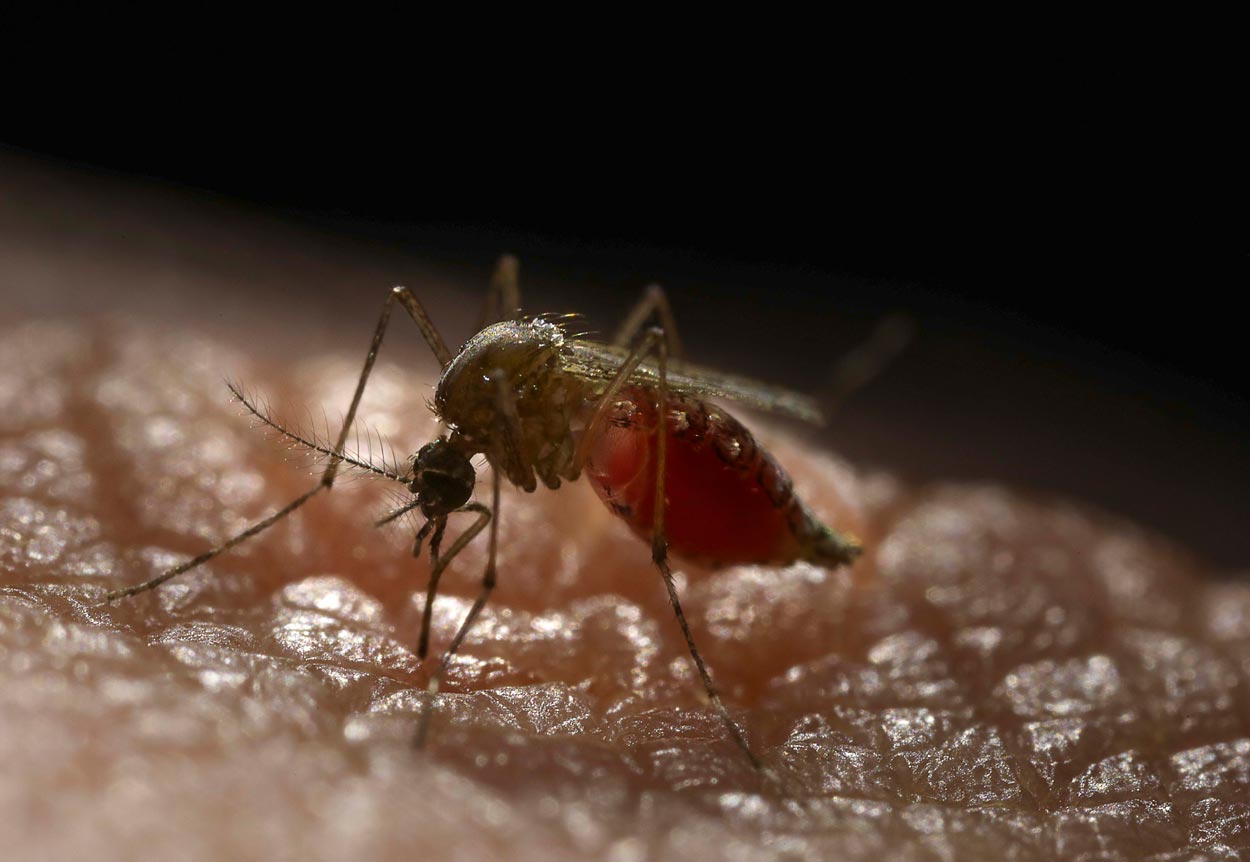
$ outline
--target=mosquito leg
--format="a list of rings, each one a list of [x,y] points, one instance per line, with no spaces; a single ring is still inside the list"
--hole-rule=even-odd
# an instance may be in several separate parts
[[[159,586],[167,581],[212,559],[273,525],[300,507],[326,486],[320,483],[278,511],[214,548],[170,569],[147,581],[127,587],[110,591],[106,595],[106,601],[132,596]]]
[[[827,389],[825,414],[830,414],[845,400],[881,374],[888,366],[907,346],[914,334],[914,323],[910,317],[898,313],[888,315],[878,321],[869,337],[843,356],[835,366]]]
[[[765,772],[763,765],[751,749],[742,732],[729,713],[713,683],[706,665],[696,645],[678,597],[673,575],[667,559],[667,540],[662,527],[653,534],[652,557],[664,581],[670,602],[685,639],[690,654],[697,668],[707,695],[736,744],[758,772]]]
[[[341,455],[386,331],[394,302],[399,301],[411,317],[443,369],[450,363],[451,354],[424,308],[407,287],[396,286],[388,294],[374,332],[355,392],[334,449],[337,457],[332,457],[322,476],[322,484],[328,487],[333,484],[340,462]]]
[[[412,554],[413,558],[419,558],[422,552],[424,541],[433,529],[437,531],[431,543],[431,553],[432,567],[437,561],[439,544],[446,525],[446,517],[428,520],[414,538]],[[433,603],[437,589],[437,581],[433,576],[433,569],[427,589],[426,603],[423,612],[422,627],[419,640],[420,645],[419,652],[420,658],[424,658]]]
[[[483,516],[461,536],[439,563],[443,565],[484,528],[488,520],[490,527],[487,564],[483,576],[481,591],[451,642],[441,657],[427,685],[427,696],[424,700],[413,745],[418,748],[424,746],[428,733],[434,697],[437,693],[447,666],[458,650],[489,597],[496,583],[496,563],[498,539],[498,517],[502,476],[498,469],[494,469],[492,484],[492,507],[488,510],[478,504]]]
[[[445,518],[440,521],[430,545],[432,566],[423,613],[418,646],[418,657],[423,660],[427,657],[433,605],[441,575],[456,554],[484,528],[491,515],[489,510],[479,504],[474,503],[463,507],[460,511],[471,511],[479,513],[479,519],[465,531],[449,551],[446,557],[440,556],[440,544],[446,524]],[[419,556],[420,546],[419,540],[414,546],[414,556]]]
[[[652,284],[646,288],[643,296],[636,304],[618,329],[613,341],[616,346],[627,347],[636,337],[654,313],[658,317],[660,325],[667,338],[667,345],[670,356],[677,359],[684,358],[684,351],[678,333],[676,322],[666,293],[660,285]]]
[[[503,471],[512,483],[526,492],[533,492],[537,486],[534,471],[524,465],[525,459],[522,453],[522,426],[514,392],[510,386],[506,373],[501,368],[491,371],[491,379],[494,385],[496,406],[499,423],[499,443],[491,460],[492,468]]]
[[[395,287],[387,296],[348,412],[330,460],[318,484],[274,513],[217,546],[144,582],[106,593],[106,601],[132,596],[159,586],[169,580],[203,564],[274,525],[302,506],[320,491],[331,487],[342,459],[343,449],[388,324],[393,302],[397,300],[405,307],[443,367],[449,364],[451,355],[423,307],[407,287]],[[241,392],[232,386],[231,390],[254,415],[271,425],[275,425],[243,397]]]
[[[751,749],[739,727],[730,715],[713,683],[708,668],[695,643],[678,596],[672,571],[668,562],[666,477],[667,433],[667,340],[655,338],[658,371],[655,463],[656,467],[653,517],[652,558],[662,577],[674,612],[708,697],[734,741],[758,772],[763,772],[763,765]]]
[[[466,509],[476,506],[485,514],[461,536],[449,551],[447,557],[435,562],[423,621],[422,638],[419,648],[419,657],[424,658],[427,650],[429,625],[435,586],[438,577],[452,557],[478,533],[489,518],[491,527],[487,567],[481,592],[431,676],[429,687],[430,697],[437,692],[443,673],[484,605],[495,583],[495,567],[498,533],[498,515],[501,485],[506,466],[513,466],[519,474],[522,461],[520,446],[520,421],[513,391],[508,384],[507,376],[500,368],[490,373],[495,385],[496,410],[500,419],[500,444],[492,460],[492,507],[489,511],[477,504],[470,504]],[[429,711],[430,707],[428,702],[419,721],[416,745],[422,745],[428,731]],[[525,482],[518,476],[510,480],[525,488]],[[532,471],[529,471],[529,490],[533,489]]]
[[[696,666],[708,697],[737,745],[756,769],[767,774],[719,696],[706,665],[695,643],[678,596],[667,554],[666,488],[667,426],[666,409],[668,384],[667,380],[668,342],[661,327],[651,327],[627,358],[600,398],[576,452],[570,478],[577,478],[589,455],[590,448],[606,413],[619,391],[646,356],[654,350],[658,361],[657,409],[655,461],[656,465],[655,495],[652,548],[652,558],[664,581],[668,595],[691,656]]]
[[[664,331],[658,327],[651,327],[626,358],[598,400],[575,452],[567,477],[571,481],[578,478],[590,453],[591,447],[605,418],[608,411],[616,396],[646,356],[656,348],[657,344],[665,340]]]
[[[479,329],[500,321],[513,319],[518,315],[521,305],[519,281],[519,260],[513,255],[504,255],[499,259],[494,272],[483,305]]]

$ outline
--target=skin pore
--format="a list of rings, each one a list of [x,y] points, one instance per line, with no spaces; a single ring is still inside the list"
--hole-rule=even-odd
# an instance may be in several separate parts
[[[726,700],[768,766],[784,777],[786,795],[764,789],[704,701],[648,549],[581,484],[528,495],[504,488],[498,588],[447,676],[425,753],[409,746],[427,670],[414,656],[428,564],[411,559],[412,524],[373,529],[392,502],[384,485],[350,476],[271,532],[150,594],[104,607],[101,591],[142,579],[227,537],[310,487],[315,468],[250,426],[221,381],[240,380],[296,426],[317,428],[349,403],[373,318],[399,263],[327,251],[306,262],[294,237],[253,239],[245,220],[164,222],[156,237],[111,245],[54,220],[53,207],[4,210],[0,277],[13,311],[0,329],[0,758],[0,843],[17,858],[231,858],[720,859],[1233,859],[1250,844],[1250,587],[1212,577],[1198,558],[1139,528],[1066,501],[1042,500],[992,483],[912,486],[849,463],[776,423],[743,415],[821,516],[863,537],[867,553],[854,570],[676,567],[690,625]],[[436,375],[415,334],[396,319],[359,412],[404,457],[437,435],[425,404]],[[477,592],[486,546],[475,542],[446,574],[434,615],[433,647],[445,645]],[[433,274],[423,300],[455,343],[477,315],[481,282]],[[299,303],[301,277],[359,284],[359,326],[327,326]],[[246,272],[269,288],[252,298],[231,288]]]

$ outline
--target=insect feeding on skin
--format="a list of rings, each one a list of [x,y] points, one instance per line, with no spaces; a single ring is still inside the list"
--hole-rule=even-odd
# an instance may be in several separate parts
[[[213,558],[280,521],[333,484],[343,464],[404,484],[411,497],[379,524],[412,512],[426,519],[415,537],[413,555],[418,558],[428,540],[431,568],[417,652],[423,661],[428,652],[432,608],[442,573],[468,544],[487,530],[488,552],[479,594],[431,674],[414,738],[418,747],[426,742],[433,699],[449,662],[464,641],[495,585],[501,483],[505,480],[527,492],[541,484],[554,489],[585,474],[604,503],[647,542],[706,693],[735,744],[758,771],[762,764],[722,701],[694,641],[676,590],[668,553],[709,565],[752,564],[778,567],[801,560],[831,568],[852,563],[862,551],[857,539],[822,524],[795,494],[789,477],[740,422],[708,399],[725,399],[809,421],[822,420],[815,399],[684,363],[672,313],[663,290],[651,287],[609,344],[587,340],[565,330],[572,316],[521,316],[516,260],[501,259],[485,303],[483,328],[453,355],[413,292],[398,286],[388,294],[339,436],[333,447],[282,426],[233,385],[231,391],[255,417],[288,439],[329,459],[318,484],[285,506],[224,543],[149,580],[108,594],[109,601],[147,591]],[[406,470],[380,467],[344,451],[345,444],[396,302],[409,314],[442,367],[432,406],[447,431],[409,458]],[[472,458],[482,454],[491,468],[491,505],[470,500],[476,479]],[[444,550],[442,542],[451,514],[475,515],[473,522]]]

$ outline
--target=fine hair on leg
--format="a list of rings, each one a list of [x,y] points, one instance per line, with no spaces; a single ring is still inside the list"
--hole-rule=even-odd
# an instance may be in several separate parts
[[[205,563],[283,520],[322,490],[332,487],[339,465],[344,459],[343,450],[371,371],[387,328],[393,303],[398,300],[410,315],[443,368],[450,363],[452,356],[424,308],[407,287],[395,287],[387,294],[351,404],[334,448],[328,451],[330,459],[317,485],[278,510],[215,547],[144,582],[107,592],[104,601],[109,602],[153,589],[173,578]],[[325,449],[288,431],[269,418],[231,384],[231,391],[254,416],[289,437],[320,451]]]
[[[430,545],[431,568],[428,582],[425,606],[423,610],[422,624],[418,644],[418,659],[424,659],[427,653],[430,624],[433,606],[442,570],[438,565],[441,541],[447,524],[447,516],[429,520],[415,536],[412,554],[415,559],[420,557],[423,543],[427,533],[433,530]]]

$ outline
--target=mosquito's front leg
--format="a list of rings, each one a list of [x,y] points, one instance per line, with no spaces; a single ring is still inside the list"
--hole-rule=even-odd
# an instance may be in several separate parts
[[[419,657],[424,658],[428,641],[429,622],[437,577],[454,556],[477,535],[489,519],[490,529],[487,565],[483,577],[481,591],[431,676],[428,685],[428,697],[419,719],[414,745],[422,746],[427,736],[433,697],[437,692],[449,662],[457,652],[488,599],[496,583],[496,562],[501,485],[506,461],[512,469],[511,480],[532,491],[535,486],[532,470],[525,467],[521,444],[521,427],[514,392],[504,371],[497,369],[490,374],[495,386],[495,407],[500,427],[498,448],[490,458],[492,473],[492,507],[488,510],[479,504],[471,504],[464,509],[475,508],[485,516],[469,528],[435,564],[424,615]],[[528,471],[528,483],[518,481],[523,470]]]
[[[107,592],[105,598],[107,602],[134,595],[157,587],[169,580],[210,560],[266,529],[284,518],[300,507],[326,486],[318,482],[318,484],[277,511],[221,544],[144,582]]]
[[[428,733],[434,697],[437,693],[446,669],[487,601],[496,583],[496,562],[498,539],[498,515],[500,503],[501,474],[498,468],[492,468],[492,506],[489,510],[479,504],[470,504],[484,515],[462,534],[439,562],[444,566],[485,527],[487,521],[490,525],[488,556],[480,592],[453,639],[441,657],[429,680],[426,697],[423,703],[414,740],[414,746],[419,748],[424,746]],[[428,639],[428,627],[432,603],[432,595],[427,602],[423,623],[421,658],[425,655],[425,645]],[[432,572],[432,582],[435,576]]]
[[[443,368],[450,363],[451,355],[424,308],[408,288],[399,286],[392,289],[385,300],[355,392],[334,449],[329,451],[330,460],[318,484],[274,513],[213,548],[146,581],[127,587],[110,591],[106,595],[106,601],[131,596],[152,589],[181,574],[207,562],[282,520],[303,505],[320,491],[331,487],[343,458],[343,449],[386,330],[394,301],[398,301],[410,315]],[[289,437],[300,438],[275,423],[259,410],[244,399],[239,391],[231,387],[253,414]],[[325,451],[309,441],[300,441],[319,451]]]
[[[431,558],[432,564],[418,645],[418,659],[425,659],[428,653],[428,647],[433,605],[441,575],[459,552],[471,542],[492,519],[492,511],[480,503],[470,503],[456,511],[478,513],[479,517],[457,539],[444,555],[440,554],[438,547],[446,524],[445,516],[439,521],[431,541]],[[420,537],[414,545],[414,556],[420,556]]]

